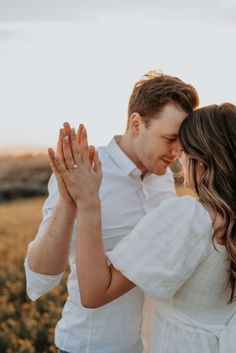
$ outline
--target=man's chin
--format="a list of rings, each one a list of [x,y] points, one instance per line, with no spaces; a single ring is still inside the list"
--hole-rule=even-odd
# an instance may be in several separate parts
[[[161,175],[160,176],[165,174],[167,171],[168,166],[167,168],[167,166],[165,167],[156,168],[155,171],[151,172],[157,175]]]

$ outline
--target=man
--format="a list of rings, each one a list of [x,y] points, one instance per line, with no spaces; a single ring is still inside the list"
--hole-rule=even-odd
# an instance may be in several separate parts
[[[100,192],[102,211],[104,246],[106,251],[112,249],[124,236],[128,234],[142,217],[164,199],[174,195],[174,186],[173,177],[168,167],[177,157],[179,153],[178,131],[182,122],[186,117],[198,104],[198,96],[196,91],[191,85],[184,83],[180,79],[155,72],[150,72],[135,84],[129,103],[127,128],[124,135],[114,137],[107,147],[98,148],[99,156],[102,163],[103,177]],[[68,260],[70,265],[71,273],[68,279],[68,288],[69,296],[64,307],[62,317],[57,324],[55,334],[55,343],[61,352],[78,353],[141,353],[143,348],[140,338],[141,334],[142,314],[144,299],[143,293],[139,288],[135,288],[115,301],[95,310],[86,309],[81,305],[80,300],[76,269],[76,232],[74,223],[76,211],[75,203],[71,198],[61,180],[56,180],[53,175],[49,182],[49,196],[44,205],[43,212],[43,220],[34,241],[29,244],[28,253],[25,263],[28,295],[33,301],[60,282]],[[58,154],[62,153],[60,147],[69,125],[65,125],[65,129],[61,130],[59,141]]]

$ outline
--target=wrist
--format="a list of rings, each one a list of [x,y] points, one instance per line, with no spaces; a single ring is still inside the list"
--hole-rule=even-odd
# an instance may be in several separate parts
[[[68,202],[67,203],[64,199],[60,198],[58,202],[58,207],[62,210],[71,214],[75,214],[76,212],[76,205],[74,201]]]
[[[77,226],[82,225],[87,227],[86,230],[86,234],[92,230],[94,231],[94,229],[98,229],[98,227],[101,227],[101,206],[100,199],[99,199],[95,201],[90,200],[89,202],[87,201],[83,203],[78,203],[76,216],[77,222]]]
[[[97,211],[101,209],[101,204],[99,196],[91,198],[88,200],[78,200],[76,203],[77,211],[78,209],[79,213],[83,212],[84,211]]]

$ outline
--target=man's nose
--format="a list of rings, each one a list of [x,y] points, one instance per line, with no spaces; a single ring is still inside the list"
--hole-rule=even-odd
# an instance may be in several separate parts
[[[177,140],[173,143],[172,147],[172,151],[171,149],[172,154],[175,158],[179,157],[181,150],[181,146],[179,140]]]

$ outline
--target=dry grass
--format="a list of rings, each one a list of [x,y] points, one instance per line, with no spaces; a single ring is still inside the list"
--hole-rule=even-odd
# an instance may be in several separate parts
[[[0,353],[46,353],[50,352],[55,353],[56,349],[53,344],[54,328],[57,321],[60,315],[63,304],[66,298],[65,282],[36,302],[30,302],[25,291],[25,278],[23,266],[24,257],[26,253],[27,245],[34,237],[41,219],[41,209],[44,199],[40,198],[29,200],[21,200],[6,204],[0,206],[0,256],[1,260],[0,279],[0,286],[1,290],[0,299]]]

